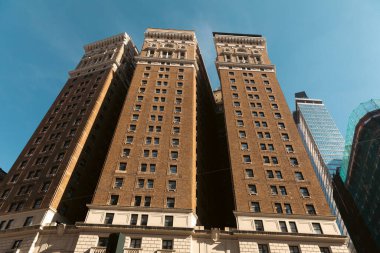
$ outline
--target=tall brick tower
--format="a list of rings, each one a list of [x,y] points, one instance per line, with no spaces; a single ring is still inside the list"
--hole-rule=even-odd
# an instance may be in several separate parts
[[[268,57],[265,38],[260,35],[221,33],[214,33],[214,40],[217,53],[216,65],[221,84],[227,135],[235,204],[235,216],[238,230],[254,231],[287,232],[309,234],[318,234],[339,235],[339,231],[332,216],[298,132],[276,76],[276,72]],[[264,253],[268,245],[263,243],[260,250]],[[301,243],[300,247],[306,249]]]
[[[126,225],[181,227],[194,227],[197,222],[196,209],[197,205],[196,188],[196,173],[204,167],[209,159],[200,143],[207,143],[207,129],[204,120],[212,105],[213,97],[194,32],[182,30],[147,29],[142,49],[137,61],[136,69],[108,155],[85,223],[100,223]]]
[[[127,34],[120,34],[109,38],[89,44],[84,47],[85,53],[74,71],[69,72],[70,77],[46,114],[0,186],[0,219],[1,229],[9,229],[27,226],[45,224],[55,221],[70,223],[84,219],[86,212],[86,203],[90,203],[105,157],[110,142],[134,71],[134,57],[137,53],[135,46]]]

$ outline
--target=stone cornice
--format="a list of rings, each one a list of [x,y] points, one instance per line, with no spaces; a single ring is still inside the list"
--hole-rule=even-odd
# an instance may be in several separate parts
[[[156,39],[178,40],[196,41],[195,34],[193,31],[179,30],[162,29],[158,29],[148,28],[145,33],[145,38]]]
[[[265,213],[241,212],[235,211],[233,212],[235,216],[239,216],[258,217],[256,218],[263,217],[283,219],[295,219],[314,220],[319,220],[334,221],[336,220],[336,216],[332,215],[320,216],[322,215],[307,215],[291,214],[283,215],[285,214]]]
[[[134,58],[136,59],[134,60],[138,61],[142,61],[157,62],[166,62],[175,63],[192,64],[196,64],[196,60],[182,59],[170,58],[166,58],[148,57],[144,57],[138,56]]]
[[[194,210],[188,209],[166,208],[159,208],[139,207],[122,206],[108,205],[97,205],[87,204],[87,207],[92,210],[104,210],[123,211],[133,211],[152,212],[172,213],[181,213],[188,214],[192,213],[195,214]]]
[[[130,38],[127,33],[122,33],[108,38],[91,43],[84,46],[85,52],[100,48],[109,46],[116,43],[121,44],[121,43],[126,44],[130,39]]]
[[[266,42],[265,40],[266,39],[262,37],[248,36],[240,35],[242,36],[236,35],[224,35],[214,34],[214,39],[215,43],[229,43],[251,45],[257,45],[264,46]]]
[[[258,64],[246,63],[228,62],[224,62],[216,61],[217,68],[218,67],[222,66],[231,67],[247,67],[255,69],[256,68],[261,68],[266,69],[275,70],[275,65],[269,64]]]

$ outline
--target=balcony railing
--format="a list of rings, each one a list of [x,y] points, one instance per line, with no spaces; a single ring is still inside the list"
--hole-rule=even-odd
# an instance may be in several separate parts
[[[125,248],[124,251],[124,253],[141,253],[142,251],[142,249],[134,248]]]
[[[90,249],[90,253],[105,253],[106,251],[106,247],[93,247]]]

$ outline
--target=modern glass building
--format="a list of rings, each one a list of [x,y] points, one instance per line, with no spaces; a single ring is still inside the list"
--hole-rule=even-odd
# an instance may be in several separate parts
[[[357,249],[361,248],[362,252],[380,252],[380,186],[379,182],[380,178],[380,99],[373,99],[359,105],[351,114],[348,125],[346,135],[345,149],[343,159],[342,166],[339,172],[339,176],[334,177],[334,196],[347,226],[349,231],[354,231],[352,239]]]
[[[315,171],[328,203],[333,214],[337,217],[336,221],[341,233],[349,237],[347,230],[336,204],[333,196],[332,177],[340,167],[342,161],[344,146],[344,140],[333,119],[321,99],[310,99],[305,92],[299,92],[295,94],[296,111],[294,113],[294,119],[297,125],[298,129],[311,160]],[[356,252],[350,239],[349,245],[352,252]]]

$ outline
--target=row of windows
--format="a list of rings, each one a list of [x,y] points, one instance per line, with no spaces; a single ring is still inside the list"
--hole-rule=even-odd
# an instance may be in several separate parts
[[[260,150],[265,151],[275,151],[274,144],[270,143],[258,143]],[[240,144],[241,150],[246,151],[250,150],[249,149],[249,146],[247,142],[241,142]],[[293,153],[294,151],[293,146],[289,144],[286,144],[285,147],[286,152],[289,153]]]
[[[138,178],[136,182],[136,188],[143,189],[153,189],[154,187],[154,179],[148,179]],[[177,181],[175,180],[168,180],[167,183],[167,190],[170,191],[175,191],[177,188]],[[123,186],[124,182],[124,178],[117,177],[114,181],[114,185],[113,187],[117,189],[121,189]]]
[[[280,204],[282,203],[275,203],[274,206],[275,212],[278,213],[284,213],[284,210],[286,214],[292,214],[292,209],[290,204],[288,203]],[[258,202],[250,202],[250,208],[251,212],[258,213],[262,212],[261,211],[260,203]],[[312,215],[316,215],[316,211],[313,204],[307,204],[305,205],[306,211],[306,213]]]
[[[142,238],[131,238],[130,241],[129,248],[136,249],[141,249],[142,245]],[[173,239],[163,239],[162,242],[162,249],[165,250],[172,250],[174,245],[173,243]],[[108,237],[99,238],[98,245],[100,247],[106,247],[108,244]]]
[[[254,76],[252,72],[242,72],[242,76],[245,77],[252,77]],[[235,76],[235,72],[231,71],[230,72],[229,70],[228,75],[233,76]],[[264,78],[268,78],[267,74],[261,74],[261,77]]]
[[[275,156],[262,156],[262,162],[266,165],[278,165],[279,163],[278,158]],[[291,166],[296,167],[294,166],[299,166],[298,159],[294,157],[290,157],[289,160]],[[252,160],[250,155],[243,155],[242,158],[243,163],[252,163]]]
[[[148,164],[146,163],[142,163],[139,167],[139,172],[145,173],[149,172],[150,173],[155,173],[156,171],[156,164],[152,163]],[[177,165],[173,164],[171,164],[170,166],[169,164],[168,173],[171,174],[177,174],[178,170],[178,169]],[[127,169],[127,163],[125,162],[120,162],[118,166],[118,171],[121,172],[125,172]]]
[[[150,144],[159,145],[160,143],[160,137],[156,137],[146,136],[143,142],[146,145],[152,145]],[[171,146],[176,147],[178,147],[180,143],[180,139],[178,138],[171,138],[170,142]],[[134,142],[134,136],[130,135],[129,134],[126,138],[125,143],[128,144],[133,144]],[[123,156],[129,156],[130,151],[127,150],[129,149],[125,149],[125,153],[123,150]],[[161,132],[161,128],[159,128],[156,125],[156,132],[160,132]],[[149,127],[149,132],[154,132],[154,127],[150,128],[150,125]],[[159,129],[159,131],[157,130]]]

